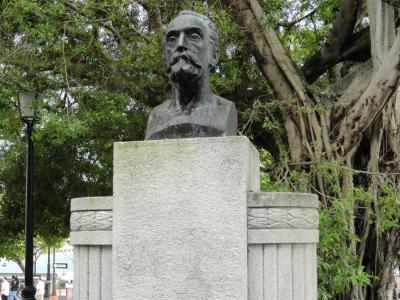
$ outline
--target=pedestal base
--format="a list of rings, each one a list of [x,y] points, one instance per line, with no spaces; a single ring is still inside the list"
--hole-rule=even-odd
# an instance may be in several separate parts
[[[112,197],[90,197],[72,199],[71,204],[71,230],[70,239],[71,243],[74,247],[74,278],[73,299],[86,300],[107,300],[112,299],[112,223],[113,216],[112,211]]]
[[[317,300],[317,245],[319,237],[318,228],[319,217],[318,212],[318,199],[316,195],[296,193],[249,193],[248,204],[248,255],[249,285],[249,300]]]
[[[74,247],[74,299],[85,300],[125,299],[212,300],[230,299],[241,300],[317,300],[317,280],[316,249],[318,241],[318,200],[316,195],[293,193],[258,193],[258,154],[245,138],[235,138],[144,142],[115,144],[115,159],[114,197],[98,197],[73,199],[71,205],[71,243]]]
[[[116,143],[114,150],[114,162],[113,287],[113,299],[170,300],[188,299],[195,300],[247,299],[247,191],[257,190],[259,186],[259,163],[258,152],[246,137],[187,139],[121,143]]]

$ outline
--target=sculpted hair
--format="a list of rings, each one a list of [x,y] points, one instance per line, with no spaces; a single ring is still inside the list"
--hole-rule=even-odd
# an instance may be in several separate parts
[[[219,53],[219,39],[217,26],[215,24],[210,18],[204,15],[188,10],[183,10],[174,18],[177,18],[182,15],[190,15],[195,17],[201,20],[206,24],[208,31],[210,39],[210,42],[216,53]],[[163,38],[163,48],[165,51],[166,40],[165,31]]]

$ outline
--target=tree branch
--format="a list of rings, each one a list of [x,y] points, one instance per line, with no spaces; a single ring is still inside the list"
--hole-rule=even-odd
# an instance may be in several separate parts
[[[400,0],[382,0],[382,1],[391,5],[395,7],[400,8]]]
[[[353,34],[355,24],[356,24],[361,1],[359,0],[343,0],[338,16],[327,40],[324,46],[305,63],[302,70],[308,83],[312,83],[325,71],[337,63],[347,58],[343,56],[343,51],[347,49],[352,45],[358,45],[351,41],[356,37]],[[366,40],[365,36],[360,40],[363,41],[362,47],[368,46],[365,41]],[[348,58],[349,57],[350,53],[348,53]]]
[[[256,51],[255,56],[258,62],[260,68],[266,78],[271,84],[281,100],[288,99],[295,94],[303,101],[309,102],[310,100],[304,83],[296,67],[292,62],[275,32],[266,23],[267,18],[262,8],[257,0],[235,0],[236,5],[239,10],[239,16],[242,22],[249,30],[252,35]]]
[[[343,156],[347,155],[354,146],[358,143],[361,138],[363,133],[367,130],[379,114],[395,91],[400,77],[400,34],[398,34],[389,52],[386,56],[384,61],[378,71],[373,77],[369,86],[341,123],[339,133],[338,139],[341,149],[341,153]]]
[[[272,51],[263,33],[263,29],[258,22],[249,4],[244,0],[233,0],[237,8],[237,13],[242,24],[246,27],[253,42],[253,47],[252,51],[256,59],[258,65],[265,78],[270,82],[278,99],[284,100],[289,98],[293,93],[293,89],[287,81],[281,69],[274,58]]]
[[[266,25],[267,18],[260,4],[255,0],[249,0],[250,7],[258,23],[258,24],[262,25],[262,31],[265,38],[271,50],[274,59],[286,78],[292,86],[299,98],[303,101],[309,101],[307,94],[303,81],[299,74],[298,70],[292,62],[283,46],[275,32],[270,26]]]
[[[140,1],[135,1],[139,4],[147,11],[148,15],[148,25],[150,30],[155,30],[161,28],[163,24],[161,14],[160,6],[159,1],[151,0],[138,0]]]
[[[254,42],[254,47],[253,52],[261,71],[273,88],[277,98],[288,103],[295,101],[296,109],[290,108],[284,115],[284,125],[287,135],[292,160],[299,161],[304,153],[312,157],[316,154],[323,153],[322,129],[320,125],[314,109],[314,104],[315,100],[307,88],[307,86],[296,67],[291,60],[275,32],[267,23],[267,19],[264,11],[257,0],[232,0],[238,9],[238,14],[241,21],[248,30]],[[302,109],[306,109],[307,113],[302,113]]]
[[[331,116],[333,124],[337,124],[338,121],[343,120],[351,109],[357,102],[363,94],[368,87],[372,77],[373,69],[370,61],[360,65],[356,66],[352,72],[348,75],[343,78],[343,81],[346,85],[343,90],[337,94],[335,94],[335,98],[338,98],[337,102],[336,102],[332,111],[332,116]],[[333,86],[332,90],[337,91],[342,89],[338,86]],[[343,83],[339,84],[343,86]]]
[[[22,260],[16,259],[14,260],[13,260],[20,268],[23,274],[24,272],[25,274],[25,266]]]
[[[253,42],[254,43],[252,51],[257,63],[257,64],[263,75],[271,85],[273,87],[276,97],[282,101],[288,101],[293,98],[295,92],[293,87],[290,83],[281,67],[278,63],[269,42],[266,37],[264,30],[266,29],[265,22],[260,22],[258,21],[264,13],[262,9],[256,4],[251,5],[250,1],[244,0],[230,0],[235,5],[240,22],[246,27]],[[285,128],[292,160],[296,161],[300,161],[303,146],[300,132],[296,125],[296,122],[294,121],[293,112],[288,112],[284,117]],[[255,10],[257,10],[258,19]]]
[[[350,38],[351,42],[350,44],[345,46],[341,54],[341,60],[335,63],[335,64],[342,61],[346,60],[359,61],[363,62],[367,60],[371,57],[370,29],[371,28],[367,27],[356,33]]]
[[[294,26],[304,20],[312,16],[316,13],[317,10],[315,9],[303,16],[290,22],[280,23],[278,25],[285,28],[287,30],[289,30]]]

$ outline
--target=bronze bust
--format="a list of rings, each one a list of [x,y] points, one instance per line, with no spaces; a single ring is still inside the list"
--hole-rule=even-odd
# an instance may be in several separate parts
[[[163,46],[166,57],[167,73],[172,85],[172,99],[164,102],[153,109],[149,116],[145,140],[203,137],[229,136],[236,135],[237,129],[237,115],[236,108],[234,103],[216,95],[211,92],[209,78],[210,68],[218,63],[219,57],[219,40],[216,26],[208,17],[191,11],[183,11],[167,25],[163,40]]]

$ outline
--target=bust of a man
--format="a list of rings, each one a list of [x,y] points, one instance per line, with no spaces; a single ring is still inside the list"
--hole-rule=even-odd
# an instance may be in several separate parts
[[[168,100],[154,108],[150,114],[146,131],[146,140],[203,137],[231,136],[237,134],[237,111],[234,103],[212,93],[209,80],[210,68],[216,65],[219,59],[219,40],[216,26],[208,17],[191,11],[183,11],[167,25],[163,40],[163,46],[166,57],[167,73],[172,85],[172,99]]]

